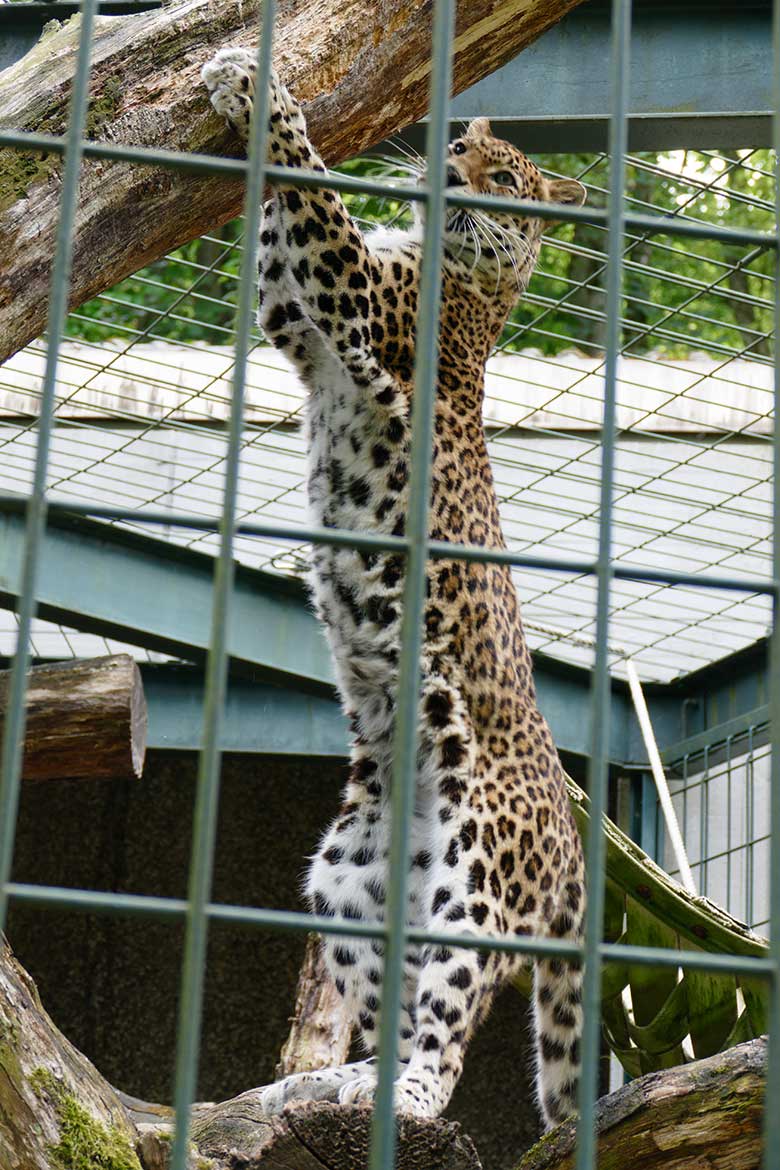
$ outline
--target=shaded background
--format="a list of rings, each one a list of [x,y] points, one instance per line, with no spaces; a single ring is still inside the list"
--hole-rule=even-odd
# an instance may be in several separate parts
[[[183,929],[155,920],[78,914],[11,906],[7,934],[15,953],[36,981],[45,1007],[68,1037],[115,1086],[147,1100],[171,1102]],[[197,762],[194,753],[149,752],[142,781],[64,781],[23,784],[13,880],[180,898],[185,896]],[[214,901],[287,909],[303,909],[299,893],[304,862],[336,807],[346,769],[339,762],[231,755],[224,759],[214,881]],[[198,1097],[202,1100],[222,1099],[271,1080],[286,1035],[305,941],[302,934],[271,934],[213,924],[210,935]],[[533,1063],[528,1005],[522,996],[507,987],[468,1053],[463,1079],[447,1112],[473,1138],[486,1169],[509,1170],[540,1132],[533,1092]]]

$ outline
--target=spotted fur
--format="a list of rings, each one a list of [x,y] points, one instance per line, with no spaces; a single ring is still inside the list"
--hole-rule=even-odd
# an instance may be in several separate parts
[[[411,842],[408,925],[438,931],[579,939],[585,904],[581,846],[568,806],[561,764],[537,702],[515,591],[508,567],[441,559],[428,565],[421,666],[420,746]],[[361,234],[336,192],[278,187],[267,205],[261,237],[260,321],[268,339],[292,359],[309,391],[306,416],[310,520],[328,527],[404,535],[408,501],[410,420],[422,231]],[[332,650],[337,681],[353,730],[351,770],[339,816],[327,831],[308,872],[307,890],[314,913],[381,923],[386,899],[390,783],[404,567],[399,556],[319,545],[312,557],[312,593]],[[485,218],[451,210],[446,230],[430,517],[431,539],[504,548],[482,422],[485,362],[538,259],[543,222],[498,214]],[[461,1072],[465,1048],[499,986],[517,969],[518,959],[495,953],[430,945],[408,948],[405,958],[396,1101],[398,1109],[424,1118],[444,1110]],[[276,1112],[289,1100],[326,1098],[347,1103],[371,1102],[382,990],[382,946],[375,941],[327,938],[324,953],[337,987],[348,1003],[368,1054],[366,1061],[288,1078],[265,1091],[264,1107]],[[577,1092],[582,974],[578,964],[545,959],[534,964],[539,1104],[548,1126],[572,1113]],[[492,136],[487,120],[478,118],[449,149],[448,183],[465,191],[498,193],[526,199],[581,203],[584,190],[573,180],[548,181],[520,151]],[[248,133],[255,65],[244,50],[223,49],[202,71],[214,106],[244,138]],[[300,106],[274,76],[270,93],[269,160],[290,167],[326,171],[310,144]]]

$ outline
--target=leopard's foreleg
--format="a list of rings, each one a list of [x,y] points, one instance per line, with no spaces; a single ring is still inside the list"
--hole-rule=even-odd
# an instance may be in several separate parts
[[[343,365],[356,388],[392,414],[404,413],[407,403],[397,381],[378,361],[373,343],[383,329],[387,306],[376,291],[382,280],[380,268],[339,195],[331,189],[312,190],[276,184],[272,214],[267,219],[261,244],[267,250],[260,277],[264,297],[263,324],[273,342],[286,349],[290,336],[313,326]],[[244,49],[223,49],[201,70],[214,106],[246,142],[248,135],[257,75],[253,56]],[[326,174],[326,167],[308,139],[300,105],[273,73],[270,80],[268,143],[269,162]]]

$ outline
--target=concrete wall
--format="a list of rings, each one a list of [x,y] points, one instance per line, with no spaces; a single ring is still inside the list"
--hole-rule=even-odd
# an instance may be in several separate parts
[[[182,937],[180,927],[156,921],[13,908],[7,925],[11,946],[38,983],[43,1002],[61,1028],[115,1085],[148,1100],[170,1101]],[[177,897],[185,896],[196,766],[193,754],[150,753],[142,782],[61,782],[23,785],[14,870],[14,880]],[[304,856],[314,849],[320,832],[337,805],[344,770],[334,762],[233,756],[223,766],[213,899],[230,903],[293,909],[302,909],[298,893]],[[209,950],[198,1098],[220,1099],[273,1079],[274,1064],[286,1035],[304,937],[213,927]],[[468,1055],[464,1077],[449,1111],[473,1138],[486,1167],[509,1170],[537,1133],[526,1003],[512,988],[505,991]]]

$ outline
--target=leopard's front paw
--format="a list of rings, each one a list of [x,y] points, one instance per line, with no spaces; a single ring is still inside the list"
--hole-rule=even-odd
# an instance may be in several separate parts
[[[292,1105],[312,1101],[335,1101],[344,1080],[344,1071],[340,1068],[326,1069],[306,1073],[292,1074],[262,1089],[258,1095],[262,1112],[268,1116],[277,1115]]]
[[[255,59],[251,53],[241,48],[223,48],[201,69],[201,77],[209,92],[211,102],[216,111],[224,117],[236,132],[247,138],[248,134],[257,71]]]
[[[375,1073],[370,1073],[354,1079],[343,1086],[340,1090],[338,1096],[338,1104],[350,1106],[373,1106],[377,1082]]]
[[[417,1086],[408,1085],[401,1079],[394,1084],[394,1108],[397,1113],[424,1118],[436,1115]],[[340,1090],[338,1097],[339,1104],[344,1105],[371,1107],[374,1103],[377,1085],[376,1076],[371,1072],[348,1083]]]

